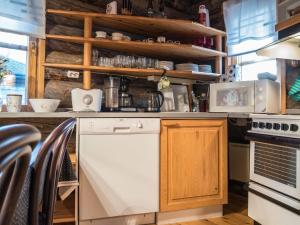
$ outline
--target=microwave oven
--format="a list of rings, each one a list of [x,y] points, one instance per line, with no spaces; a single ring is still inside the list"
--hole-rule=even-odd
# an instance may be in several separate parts
[[[280,84],[277,82],[265,79],[264,80],[250,81],[243,81],[228,83],[216,83],[210,85],[210,104],[209,106],[210,112],[234,112],[257,113],[280,113]]]

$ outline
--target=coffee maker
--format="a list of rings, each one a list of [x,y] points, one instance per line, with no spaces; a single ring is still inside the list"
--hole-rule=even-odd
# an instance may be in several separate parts
[[[136,112],[137,110],[133,105],[133,99],[132,95],[128,93],[130,80],[128,78],[124,77],[122,77],[120,81],[119,98],[119,110],[125,112]]]
[[[104,80],[105,99],[105,107],[107,111],[112,111],[110,112],[118,111],[119,107],[119,93],[120,82],[120,78],[116,77],[108,77],[108,78]]]

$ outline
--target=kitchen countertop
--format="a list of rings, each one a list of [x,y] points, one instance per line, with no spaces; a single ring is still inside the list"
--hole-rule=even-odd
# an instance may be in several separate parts
[[[177,112],[150,113],[124,113],[120,112],[116,113],[104,112],[100,113],[92,112],[64,112],[44,113],[26,112],[12,113],[4,112],[0,112],[0,118],[73,118],[71,117],[78,118],[134,118],[182,118],[191,119],[196,118],[194,119],[201,118],[227,118],[229,114],[227,113],[209,113],[201,112],[195,113],[191,112],[187,113]]]

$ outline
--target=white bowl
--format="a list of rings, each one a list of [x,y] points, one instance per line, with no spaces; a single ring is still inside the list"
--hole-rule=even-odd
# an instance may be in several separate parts
[[[112,37],[123,37],[124,36],[123,33],[114,32],[113,34],[112,32]]]
[[[58,107],[60,103],[60,100],[56,99],[29,99],[29,101],[32,107],[35,112],[55,112]]]

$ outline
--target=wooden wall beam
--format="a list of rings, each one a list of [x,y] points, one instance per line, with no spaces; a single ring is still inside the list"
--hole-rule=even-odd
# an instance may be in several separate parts
[[[84,55],[83,60],[84,66],[90,66],[91,64],[92,48],[92,44],[89,42],[85,42],[84,45]],[[90,17],[85,17],[84,22],[84,37],[87,38],[91,38],[92,36],[92,18]],[[83,77],[83,89],[91,89],[91,71],[89,70],[84,70]]]
[[[42,98],[44,97],[45,83],[45,68],[44,66],[46,54],[46,40],[42,39],[39,39],[38,42],[38,49],[37,66],[38,70],[37,68],[36,91],[36,97],[38,98]]]
[[[222,58],[223,57],[220,56],[216,57],[215,62],[215,69],[216,71],[214,72],[221,74],[222,74]],[[216,37],[216,50],[218,51],[222,51],[222,37],[223,36],[219,35],[217,36]]]
[[[28,98],[36,98],[37,72],[37,39],[33,38],[30,38],[29,42],[28,53]]]

